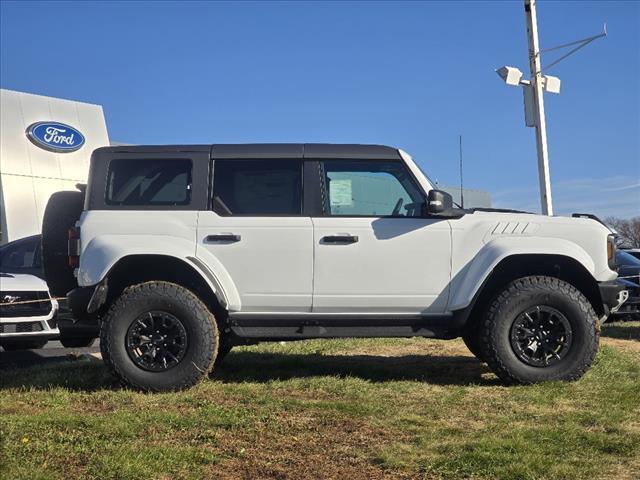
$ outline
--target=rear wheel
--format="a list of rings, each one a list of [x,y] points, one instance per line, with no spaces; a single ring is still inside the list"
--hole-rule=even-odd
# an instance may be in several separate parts
[[[596,315],[590,302],[572,285],[556,278],[543,276],[532,276],[516,280],[510,284],[495,298],[487,311],[482,326],[481,352],[492,370],[506,383],[528,384],[545,381],[564,380],[576,380],[584,374],[591,364],[597,352],[599,340]]]
[[[48,340],[40,340],[8,339],[4,339],[0,342],[0,346],[2,346],[5,351],[14,351],[34,349],[41,349],[47,344]]]
[[[43,216],[42,233],[42,260],[46,281],[52,295],[59,296],[65,296],[67,292],[73,289],[78,285],[73,274],[73,268],[68,265],[68,230],[73,227],[82,213],[84,201],[84,194],[79,191],[62,191],[53,193],[48,202]]]
[[[214,316],[193,292],[175,284],[166,282],[148,282],[128,287],[113,304],[102,321],[101,328],[100,345],[104,361],[125,385],[145,391],[168,391],[185,389],[194,385],[207,376],[212,367],[218,351],[218,330]]]

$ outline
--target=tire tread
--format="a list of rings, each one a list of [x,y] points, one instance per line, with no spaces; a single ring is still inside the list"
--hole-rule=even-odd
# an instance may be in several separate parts
[[[500,379],[508,384],[529,384],[538,382],[520,377],[508,363],[498,353],[495,347],[498,343],[496,323],[499,321],[502,308],[508,304],[516,295],[526,293],[538,293],[542,290],[555,292],[570,298],[579,308],[582,313],[582,320],[587,322],[587,331],[589,336],[587,340],[589,348],[576,367],[559,378],[550,378],[546,380],[558,380],[573,381],[581,378],[591,365],[597,353],[599,344],[599,331],[596,314],[591,304],[583,294],[574,286],[567,282],[554,277],[544,276],[528,276],[513,281],[493,299],[481,324],[481,347],[484,358],[492,370]]]
[[[105,363],[124,385],[140,390],[149,391],[160,391],[159,389],[138,383],[122,368],[113,361],[110,354],[112,347],[108,333],[112,322],[125,313],[130,302],[141,300],[157,294],[167,297],[171,297],[174,301],[185,304],[204,329],[205,334],[188,340],[197,343],[193,346],[198,350],[212,353],[206,360],[206,366],[204,370],[197,367],[191,375],[182,377],[173,385],[172,390],[183,390],[195,385],[207,377],[208,373],[212,370],[218,349],[218,331],[215,318],[211,312],[197,296],[189,290],[177,284],[163,281],[151,281],[127,287],[123,292],[112,304],[102,320],[100,331],[100,344],[102,356]],[[211,351],[208,343],[212,337],[216,347]]]

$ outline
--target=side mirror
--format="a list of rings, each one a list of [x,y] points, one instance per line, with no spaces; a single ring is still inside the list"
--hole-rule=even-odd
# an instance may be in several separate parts
[[[445,215],[450,214],[453,207],[453,203],[452,196],[446,192],[434,189],[429,191],[427,201],[425,205],[425,211],[426,215]]]

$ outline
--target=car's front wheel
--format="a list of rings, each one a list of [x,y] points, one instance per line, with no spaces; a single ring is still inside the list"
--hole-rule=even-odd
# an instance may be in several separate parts
[[[212,367],[218,351],[218,330],[214,316],[196,295],[181,286],[166,282],[149,282],[128,287],[115,301],[101,323],[100,345],[104,361],[125,385],[145,391],[169,391],[185,389],[194,385],[207,376]]]
[[[599,339],[596,315],[591,304],[580,291],[570,284],[557,278],[544,276],[531,276],[515,280],[496,296],[487,311],[482,326],[481,352],[484,358],[495,373],[505,382],[525,384],[558,380],[574,380],[580,378],[590,366],[597,352]]]

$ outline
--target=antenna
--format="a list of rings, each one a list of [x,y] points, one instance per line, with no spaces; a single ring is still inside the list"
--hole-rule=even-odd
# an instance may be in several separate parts
[[[463,167],[462,144],[462,136],[460,133],[459,138],[459,158],[460,180],[460,191],[461,203],[460,208],[464,208],[463,185]]]

